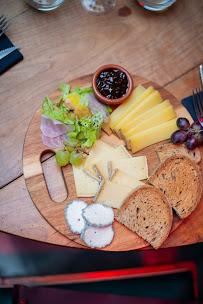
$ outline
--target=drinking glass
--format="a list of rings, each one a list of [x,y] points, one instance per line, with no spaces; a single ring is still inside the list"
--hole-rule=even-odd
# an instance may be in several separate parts
[[[85,10],[90,13],[96,15],[102,15],[106,13],[115,6],[116,0],[81,0],[82,5]]]
[[[38,10],[45,11],[49,11],[55,9],[61,5],[64,1],[65,0],[24,0],[33,7],[37,9]]]
[[[146,9],[153,11],[160,11],[164,10],[169,7],[175,2],[177,1],[175,0],[138,0],[138,3]]]

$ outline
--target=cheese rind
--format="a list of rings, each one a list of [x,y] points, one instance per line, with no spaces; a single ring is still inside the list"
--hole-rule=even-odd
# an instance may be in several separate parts
[[[97,176],[95,172],[92,167],[94,164],[96,162],[102,159],[105,155],[107,153],[114,150],[115,148],[114,144],[113,146],[112,144],[100,139],[98,139],[93,145],[87,158],[84,164],[84,169],[90,172],[93,176]]]
[[[169,107],[159,112],[147,120],[144,121],[138,125],[136,125],[136,126],[125,133],[124,133],[122,129],[122,134],[123,132],[126,139],[127,137],[127,139],[135,134],[143,131],[150,128],[166,122],[176,117],[176,114],[173,108],[173,106],[169,106]]]
[[[126,173],[131,175],[134,178],[138,180],[143,180],[148,178],[148,169],[147,160],[146,156],[136,156],[138,157],[133,157],[128,159],[116,160],[114,160],[110,162],[111,168],[112,171],[117,168],[117,169],[121,170]]]
[[[156,114],[160,111],[167,108],[168,107],[172,105],[170,103],[167,99],[159,104],[153,107],[152,108],[131,120],[122,127],[122,133],[124,133],[125,135],[126,132],[134,127],[139,124],[147,120],[151,117]]]
[[[159,92],[158,91],[154,91],[154,92],[140,102],[139,105],[138,105],[121,120],[119,122],[114,128],[115,130],[119,131],[120,128],[122,130],[123,125],[124,126],[136,117],[142,114],[146,111],[150,109],[156,105],[161,103],[163,100]],[[142,100],[142,97],[144,94],[141,97]],[[146,93],[147,89],[145,92]]]
[[[132,176],[121,170],[117,169],[116,168],[114,175],[113,173],[110,179],[110,181],[111,181],[119,185],[125,186],[129,187],[133,189],[137,188],[138,186],[145,185],[144,183],[136,179]]]
[[[174,132],[179,129],[178,128],[176,122],[176,118],[164,123],[143,131],[134,135],[129,138],[132,149],[133,154],[134,153],[146,147],[161,141],[166,140],[170,138],[173,132]]]
[[[99,182],[95,178],[90,176],[91,175],[86,174],[84,170],[83,169],[83,165],[79,166],[72,166],[73,170],[75,184],[77,197],[90,197],[95,196],[95,194],[99,186]]]
[[[102,129],[109,135],[110,135],[112,131],[111,130],[119,121],[123,116],[130,112],[132,108],[136,105],[138,101],[145,91],[145,89],[142,85],[138,85],[136,88],[126,100],[119,106],[115,109],[109,117],[110,121],[107,123],[102,125]],[[151,89],[149,90],[148,91],[146,95],[154,90],[151,86]]]
[[[101,175],[103,179],[108,179],[109,174],[108,173],[108,161],[115,160],[124,159],[132,157],[127,151],[123,145],[120,145],[112,151],[104,155],[103,159],[100,161],[95,163],[94,165],[97,169]]]
[[[118,208],[119,209],[125,199],[129,194],[132,190],[132,188],[124,186],[119,185],[110,181],[105,181],[105,182],[101,188],[99,193],[95,201],[95,202],[99,202],[107,205],[114,208]]]

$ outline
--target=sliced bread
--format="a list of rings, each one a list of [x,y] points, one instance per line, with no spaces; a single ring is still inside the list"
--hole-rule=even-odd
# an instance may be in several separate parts
[[[172,209],[168,200],[162,191],[152,186],[147,185],[139,187],[132,192],[130,194],[124,201],[121,207],[116,214],[115,219],[137,234],[151,244],[154,248],[158,249],[166,239],[170,231],[172,223]]]
[[[202,185],[201,174],[198,166],[192,159],[185,155],[178,154],[170,157],[165,160],[159,165],[155,171],[150,177],[148,181],[156,187],[163,191],[170,203],[172,207],[180,218],[185,218],[191,214],[191,213],[196,207],[200,200],[202,192]]]
[[[157,154],[160,161],[161,162],[165,159],[173,155],[180,154],[182,154],[188,156],[194,161],[197,163],[201,162],[201,153],[198,147],[193,150],[189,150],[185,145],[186,144],[177,144],[169,143],[167,144],[161,145],[156,148],[155,150]]]

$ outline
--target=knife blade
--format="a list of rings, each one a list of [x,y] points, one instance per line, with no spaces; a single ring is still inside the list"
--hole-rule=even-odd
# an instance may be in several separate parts
[[[203,85],[203,68],[201,64],[200,66],[200,73],[202,85]]]
[[[14,51],[19,48],[19,46],[15,46],[13,47],[12,47],[5,49],[1,51],[0,52],[0,60]]]

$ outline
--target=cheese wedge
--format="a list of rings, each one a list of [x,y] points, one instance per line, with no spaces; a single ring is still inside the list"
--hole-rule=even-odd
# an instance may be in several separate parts
[[[126,116],[121,120],[120,121],[114,128],[118,132],[120,128],[122,131],[122,127],[124,126],[136,117],[142,114],[146,111],[150,109],[156,105],[161,103],[163,100],[159,92],[157,91],[155,91],[151,94],[145,99]],[[144,95],[143,93],[142,97]]]
[[[128,174],[121,170],[117,169],[114,170],[116,171],[112,175],[110,179],[110,181],[119,185],[126,186],[131,188],[134,189],[142,185],[146,185],[144,183],[136,179],[132,176]]]
[[[132,190],[132,188],[124,186],[119,185],[110,181],[105,181],[105,182],[101,188],[95,200],[95,202],[99,202],[107,205],[114,208],[118,208],[119,209],[125,199],[129,194]]]
[[[110,143],[107,142],[100,139],[98,139],[93,145],[87,158],[84,164],[84,169],[90,172],[92,175],[97,176],[95,172],[92,167],[94,164],[96,162],[100,160],[104,157],[105,153],[109,153],[109,152],[114,150],[115,148],[115,146]]]
[[[124,115],[131,111],[131,110],[137,103],[145,91],[145,89],[142,85],[138,85],[136,88],[128,98],[119,106],[115,109],[109,117],[110,121],[107,123],[102,125],[102,129],[109,135],[110,135],[112,131],[111,130],[119,121]],[[149,94],[153,92],[154,89],[151,86],[147,93],[145,93],[144,98]]]
[[[98,180],[93,177],[92,177],[86,173],[85,172],[83,169],[83,165],[79,166],[72,166],[73,170],[75,184],[77,197],[91,197],[95,195],[99,186],[99,184]]]
[[[132,157],[127,151],[123,145],[120,145],[112,151],[104,155],[103,159],[101,161],[97,162],[94,164],[96,168],[99,172],[103,179],[108,179],[109,174],[108,173],[108,161],[115,160],[131,158]]]
[[[117,169],[121,170],[127,174],[129,174],[134,178],[138,180],[143,180],[148,178],[148,168],[146,156],[136,156],[138,157],[134,157],[127,159],[117,160],[113,160],[110,162],[111,170]]]
[[[159,112],[147,120],[144,121],[138,125],[136,125],[136,126],[125,133],[124,134],[125,138],[127,139],[135,134],[143,131],[150,128],[166,122],[176,117],[176,114],[173,108],[173,106],[169,106],[169,107]],[[123,131],[122,132],[123,134]]]
[[[176,122],[176,118],[164,123],[163,123],[159,125],[148,129],[134,135],[129,138],[132,151],[134,153],[146,147],[161,141],[166,140],[170,138],[173,132],[174,132],[179,129],[178,128]]]
[[[141,123],[150,118],[156,114],[170,106],[172,106],[171,105],[169,101],[170,100],[166,100],[161,103],[153,107],[147,111],[131,120],[122,127],[122,133],[124,134],[129,130]]]

